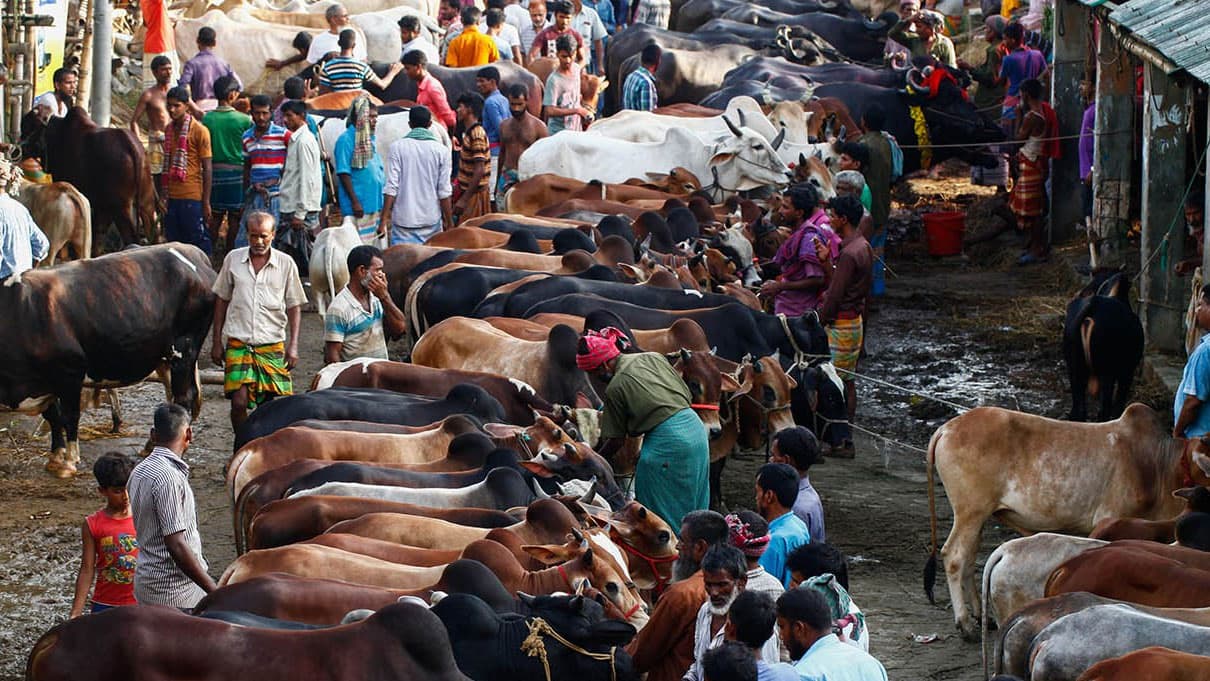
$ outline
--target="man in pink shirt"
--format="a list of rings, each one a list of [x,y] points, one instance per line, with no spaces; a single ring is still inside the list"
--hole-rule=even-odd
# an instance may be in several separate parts
[[[456,116],[449,104],[443,85],[434,77],[427,73],[427,58],[421,50],[413,50],[402,56],[402,61],[405,73],[417,86],[416,103],[425,106],[432,112],[433,116],[439,120],[448,128],[453,128],[456,123]]]

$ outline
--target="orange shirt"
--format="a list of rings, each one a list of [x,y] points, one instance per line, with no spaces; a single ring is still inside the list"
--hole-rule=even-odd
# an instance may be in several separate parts
[[[201,200],[203,187],[201,161],[212,157],[210,134],[201,121],[194,119],[191,123],[187,139],[186,176],[183,182],[168,181],[168,199]],[[165,178],[169,177],[168,169],[171,165],[177,143],[177,128],[171,123],[166,131],[165,150]]]
[[[445,66],[453,68],[462,67],[481,66],[499,60],[499,54],[495,39],[479,31],[478,26],[468,26],[463,29],[462,33],[452,40],[448,47]]]
[[[694,661],[694,641],[696,620],[699,608],[708,598],[704,586],[703,576],[700,570],[689,578],[671,585],[660,598],[647,624],[625,649],[633,656],[634,669],[638,673],[648,672],[647,681],[679,681]]]

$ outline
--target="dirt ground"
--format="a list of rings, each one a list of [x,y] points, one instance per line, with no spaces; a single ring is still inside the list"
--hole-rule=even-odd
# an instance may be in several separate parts
[[[858,457],[852,461],[829,460],[810,475],[824,502],[828,539],[850,556],[852,596],[865,612],[872,636],[871,652],[884,663],[892,679],[974,680],[980,676],[979,646],[961,641],[954,630],[943,576],[937,581],[938,604],[929,605],[922,591],[922,569],[928,554],[929,526],[922,450],[935,428],[956,413],[951,407],[900,388],[967,406],[995,404],[1056,417],[1067,412],[1066,380],[1058,343],[1065,297],[1076,288],[1077,277],[1062,256],[1034,269],[1019,269],[1008,264],[1019,253],[1011,238],[968,249],[970,257],[929,258],[919,242],[919,211],[959,208],[968,211],[971,232],[993,228],[990,192],[973,192],[963,180],[930,180],[914,180],[900,197],[905,206],[898,232],[904,241],[890,248],[887,295],[876,303],[868,325],[867,352],[859,372],[899,387],[859,380]],[[8,652],[0,661],[0,679],[20,679],[28,652],[38,635],[68,615],[78,561],[81,519],[101,505],[89,473],[68,481],[51,480],[42,470],[45,435],[32,435],[36,420],[7,414],[0,424],[0,502],[9,512],[0,515],[0,648]],[[215,576],[234,558],[229,501],[224,493],[222,468],[230,454],[232,436],[219,386],[206,386],[195,442],[186,457],[192,466],[205,555]],[[145,440],[153,407],[164,396],[159,386],[143,385],[123,391],[124,425],[119,435],[109,435],[109,410],[90,410],[84,420],[84,472],[101,452],[116,450],[135,455]],[[733,509],[752,505],[752,476],[764,455],[754,453],[731,460],[724,475],[725,501]],[[296,384],[305,386],[321,361],[321,322],[317,314],[304,315],[302,362],[295,374]],[[1162,410],[1170,409],[1170,396],[1146,382],[1135,390],[1138,398]],[[1010,533],[988,525],[981,560]],[[949,531],[949,509],[939,488],[940,536]],[[1059,250],[1075,262],[1082,246],[1075,244]]]

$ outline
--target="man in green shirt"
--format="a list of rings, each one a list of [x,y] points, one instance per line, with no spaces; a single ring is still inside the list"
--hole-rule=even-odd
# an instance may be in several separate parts
[[[949,38],[939,33],[942,22],[940,16],[930,12],[918,12],[904,17],[888,33],[889,38],[907,48],[913,57],[931,56],[938,61],[952,68],[957,68],[956,53],[953,43]]]
[[[690,406],[689,389],[664,356],[657,353],[621,354],[630,342],[617,328],[608,327],[599,331],[589,331],[580,339],[576,365],[607,383],[600,423],[602,443],[600,453],[607,458],[617,451],[626,436],[644,436],[635,473],[635,496],[638,501],[675,528],[686,513],[709,508],[709,439],[704,425]]]
[[[233,249],[244,199],[243,174],[243,134],[252,124],[250,116],[234,109],[233,104],[240,96],[239,82],[233,76],[223,76],[216,80],[214,88],[220,106],[204,115],[202,122],[210,133],[212,154],[211,222],[208,226],[215,246],[215,256],[221,258],[222,253]],[[219,252],[218,247],[224,219],[227,220],[225,251]]]

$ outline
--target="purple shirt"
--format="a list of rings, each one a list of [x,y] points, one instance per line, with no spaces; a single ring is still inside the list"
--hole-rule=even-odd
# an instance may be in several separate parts
[[[1036,78],[1047,68],[1046,60],[1043,54],[1036,50],[1026,48],[1012,52],[1004,57],[1001,65],[1000,78],[1007,80],[1006,98],[1018,98],[1020,85],[1026,80]]]
[[[218,78],[229,75],[238,78],[234,73],[229,64],[208,49],[202,49],[191,59],[185,63],[178,85],[190,87],[191,96],[194,100],[215,99],[214,88],[214,83]]]
[[[1079,141],[1079,172],[1081,180],[1086,180],[1092,171],[1094,163],[1095,104],[1090,104],[1085,110],[1083,116]]]
[[[838,256],[840,239],[830,227],[826,213],[821,209],[817,209],[780,248],[774,260],[782,269],[781,280],[786,281],[799,281],[815,277],[823,277],[824,273],[815,251],[814,238],[818,238],[828,244],[834,261]],[[824,288],[821,284],[820,288],[810,289],[784,290],[776,296],[774,307],[776,313],[797,316],[818,307]]]

